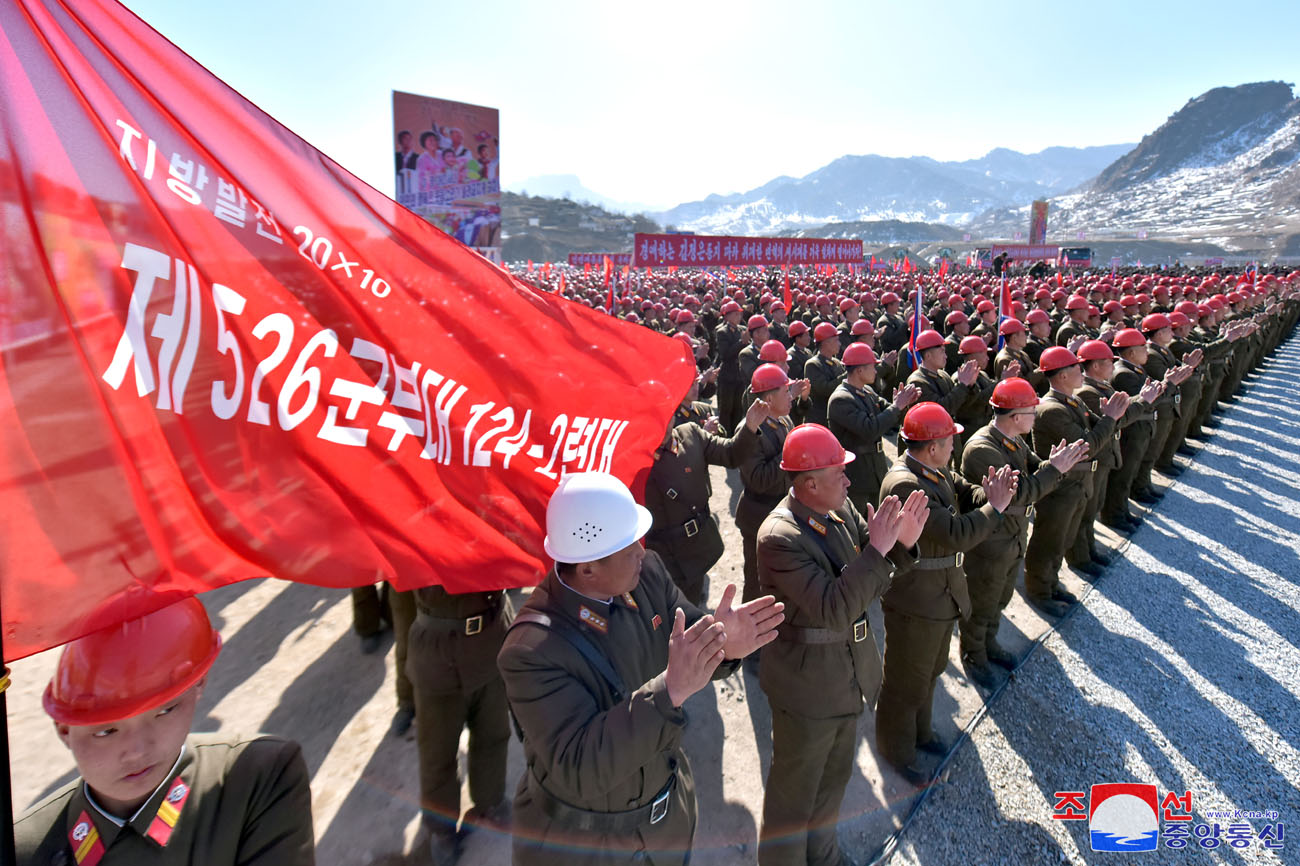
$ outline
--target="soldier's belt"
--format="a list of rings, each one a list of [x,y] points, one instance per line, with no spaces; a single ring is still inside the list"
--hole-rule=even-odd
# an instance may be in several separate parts
[[[437,616],[430,608],[417,605],[417,616],[427,624],[439,630],[461,633],[467,636],[472,636],[481,632],[485,624],[489,623],[500,614],[500,607],[487,610],[481,613],[467,617],[451,617]]]
[[[959,552],[952,556],[924,558],[918,559],[912,567],[913,569],[924,570],[941,570],[956,567],[961,567],[964,562],[964,552]]]
[[[778,628],[778,639],[785,640],[793,643],[814,644],[828,644],[865,641],[870,634],[868,621],[865,613],[853,623],[851,630],[845,630],[799,627],[783,623]]]
[[[674,767],[673,773],[658,794],[647,804],[631,810],[616,812],[600,812],[581,809],[565,803],[552,795],[533,777],[537,788],[542,795],[540,799],[543,811],[566,830],[576,830],[603,834],[630,833],[644,826],[656,824],[668,815],[672,802],[672,795],[677,783],[677,772]]]
[[[1023,516],[1028,518],[1032,518],[1034,514],[1034,510],[1033,506],[1007,506],[1002,513],[1009,516]]]
[[[679,525],[658,530],[654,530],[649,533],[650,538],[654,540],[665,540],[676,537],[692,538],[700,532],[700,523],[708,517],[700,516],[689,520]]]
[[[1097,471],[1099,460],[1092,460],[1092,461],[1078,464],[1067,473],[1067,477],[1080,477]]]

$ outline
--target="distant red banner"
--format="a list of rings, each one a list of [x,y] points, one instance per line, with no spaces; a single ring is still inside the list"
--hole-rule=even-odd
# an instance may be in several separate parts
[[[636,233],[633,264],[637,266],[666,266],[704,267],[713,266],[845,264],[863,262],[863,249],[861,240],[742,237]]]
[[[619,267],[632,264],[632,255],[628,253],[597,252],[593,253],[569,253],[568,262],[570,266],[581,266],[589,264],[595,266],[603,266],[608,257],[611,266]]]

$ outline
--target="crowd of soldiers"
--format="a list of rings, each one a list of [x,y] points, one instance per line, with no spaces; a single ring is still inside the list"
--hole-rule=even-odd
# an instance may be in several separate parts
[[[518,864],[687,863],[696,824],[695,786],[681,745],[687,699],[719,677],[754,676],[772,708],[772,762],[765,786],[758,854],[760,864],[845,863],[835,832],[863,710],[874,711],[874,745],[884,766],[913,786],[931,779],[921,754],[948,752],[931,724],[935,688],[957,631],[963,670],[980,689],[995,689],[1017,662],[996,637],[1021,573],[1026,600],[1049,618],[1062,617],[1077,600],[1058,580],[1062,563],[1093,580],[1111,558],[1093,535],[1096,520],[1124,535],[1140,523],[1130,503],[1155,504],[1162,494],[1152,474],[1178,475],[1188,438],[1206,439],[1250,372],[1295,326],[1300,313],[1300,274],[1167,273],[995,279],[983,274],[861,274],[840,270],[775,273],[655,272],[611,291],[598,276],[556,269],[541,286],[673,336],[697,359],[698,375],[665,429],[640,501],[614,476],[582,472],[564,477],[547,505],[545,551],[556,564],[517,613],[503,591],[453,595],[436,586],[402,593],[355,590],[356,625],[369,652],[385,617],[397,633],[398,734],[415,724],[422,815],[434,864],[455,863],[466,834],[486,827],[511,834]],[[20,862],[53,862],[69,848],[83,863],[89,826],[102,862],[173,862],[140,858],[167,848],[171,825],[151,836],[172,792],[195,789],[183,757],[217,754],[197,743],[157,771],[161,787],[107,780],[135,795],[95,799],[88,784],[59,793],[19,824]],[[219,645],[203,617],[169,682],[88,716],[76,702],[96,701],[93,681],[61,697],[60,683],[87,677],[62,662],[46,704],[66,740],[78,720],[113,733],[183,693],[188,713]],[[710,465],[736,470],[743,489],[733,516],[742,540],[743,586],[726,588],[713,612],[705,610],[709,572],[725,551],[719,518],[710,510]],[[286,819],[275,858],[242,857],[241,863],[310,862],[310,820]],[[301,759],[291,746],[260,744],[270,768],[291,765],[298,813],[302,806]],[[505,761],[512,729],[522,740],[527,768],[510,797]],[[467,728],[470,808],[462,813],[457,744]],[[884,611],[883,659],[867,614],[877,601]],[[119,843],[135,826],[153,845]],[[168,657],[161,638],[147,652]]]

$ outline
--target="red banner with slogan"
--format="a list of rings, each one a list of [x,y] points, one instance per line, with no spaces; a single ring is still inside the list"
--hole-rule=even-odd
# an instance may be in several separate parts
[[[631,265],[632,255],[627,253],[595,252],[593,253],[568,253],[568,262],[569,266],[590,265],[602,267],[607,259],[615,266],[622,266]]]
[[[717,266],[798,265],[860,263],[864,260],[861,240],[742,237],[636,233],[633,264],[637,266],[661,266],[665,265],[697,267]]]
[[[10,0],[0,5],[0,202],[5,245],[0,265],[0,602],[7,659],[16,659],[207,588],[262,575],[339,588],[391,579],[400,589],[440,583],[455,592],[530,584],[541,576],[544,504],[564,472],[609,470],[635,486],[696,369],[680,343],[529,288],[344,170],[249,103],[113,0]]]

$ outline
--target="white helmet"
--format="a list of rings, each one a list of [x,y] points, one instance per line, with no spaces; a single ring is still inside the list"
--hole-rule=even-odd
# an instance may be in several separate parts
[[[566,474],[560,481],[547,506],[544,550],[554,561],[573,564],[596,561],[619,551],[643,537],[652,525],[652,515],[648,510],[635,502],[628,488],[615,475],[599,472]]]

